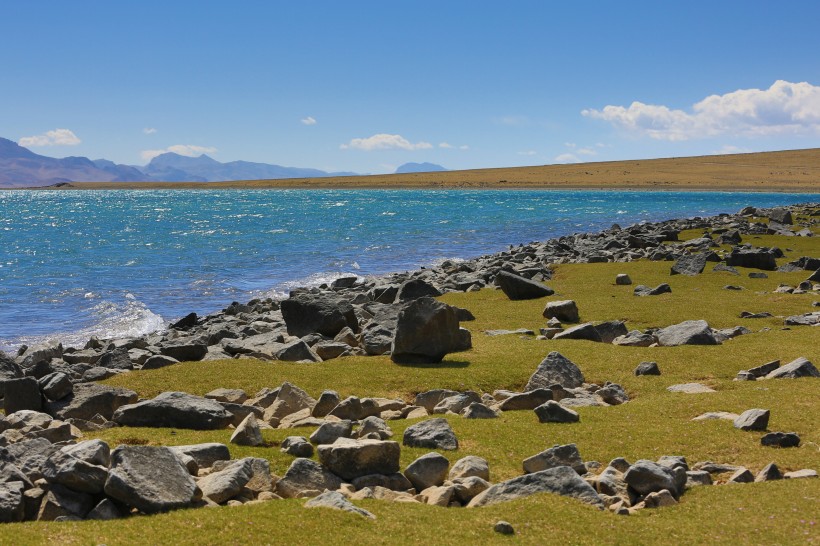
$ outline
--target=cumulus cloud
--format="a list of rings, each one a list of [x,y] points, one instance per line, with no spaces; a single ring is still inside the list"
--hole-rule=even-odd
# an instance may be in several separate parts
[[[723,145],[720,149],[714,150],[710,153],[713,155],[738,154],[751,152],[750,149],[733,145]]]
[[[189,157],[198,157],[198,155],[216,153],[218,150],[214,147],[206,147],[194,145],[185,145],[180,144],[176,145],[172,145],[165,149],[155,150],[145,150],[140,153],[143,160],[148,161],[162,154],[170,152]]]
[[[571,153],[564,153],[559,155],[554,158],[554,162],[559,163],[577,163],[581,160],[575,155]]]
[[[795,83],[779,80],[766,89],[742,89],[722,95],[711,95],[693,105],[691,112],[675,109],[662,105],[653,105],[635,101],[629,107],[609,105],[600,110],[587,108],[581,112],[583,116],[606,121],[617,127],[646,135],[653,139],[675,141],[704,138],[727,134],[749,137],[791,134],[820,134],[820,87],[805,82]]]
[[[58,128],[39,135],[21,138],[18,143],[20,146],[27,147],[50,146],[71,146],[80,144],[81,140],[69,129],[62,129]]]
[[[157,129],[155,128],[149,128],[147,127],[143,129],[143,133],[147,135],[155,134],[157,131]]]
[[[403,150],[410,150],[429,149],[433,147],[429,142],[421,141],[417,143],[412,143],[400,135],[382,134],[376,134],[370,137],[351,139],[349,143],[340,145],[340,149],[357,149],[366,151],[398,149]]]
[[[307,125],[309,126],[314,125],[317,123],[316,119],[311,116],[306,116],[308,117],[303,118],[300,120],[302,124]]]
[[[469,150],[469,146],[467,145],[462,145],[458,147],[460,148],[458,149],[463,150]]]
[[[442,142],[439,144],[439,148],[448,149],[454,148],[452,147],[454,146],[446,142]]]

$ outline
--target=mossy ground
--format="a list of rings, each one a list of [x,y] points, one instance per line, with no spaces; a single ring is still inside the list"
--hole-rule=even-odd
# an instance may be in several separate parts
[[[743,465],[755,472],[773,460],[783,469],[820,468],[820,381],[812,379],[732,382],[736,372],[778,358],[784,363],[801,356],[820,363],[820,328],[806,327],[783,328],[783,316],[811,311],[818,294],[774,294],[779,283],[795,286],[809,274],[769,272],[769,279],[750,279],[742,268],[740,277],[708,270],[698,277],[669,276],[670,263],[642,261],[622,264],[559,265],[550,284],[557,294],[542,300],[511,302],[499,291],[444,295],[443,301],[472,310],[477,321],[465,324],[472,332],[474,349],[449,356],[437,366],[398,366],[385,357],[345,358],[312,365],[239,360],[187,363],[149,372],[134,372],[111,379],[107,383],[128,387],[147,397],[169,389],[201,394],[218,387],[244,388],[249,393],[289,380],[316,396],[324,389],[335,389],[343,395],[399,397],[410,401],[415,393],[433,388],[471,389],[486,393],[500,388],[521,389],[541,359],[555,349],[577,363],[589,382],[613,381],[624,386],[633,400],[623,406],[579,409],[580,424],[539,424],[532,412],[507,412],[494,421],[448,418],[460,441],[459,451],[442,453],[452,461],[470,453],[489,459],[493,482],[521,474],[521,460],[555,444],[576,443],[585,460],[608,461],[617,456],[654,459],[663,454],[684,454],[691,463],[706,460]],[[305,510],[297,500],[271,502],[256,506],[194,510],[109,522],[13,524],[0,527],[0,543],[223,544],[321,542],[465,544],[495,542],[595,544],[704,543],[804,544],[820,542],[820,480],[799,480],[759,484],[700,488],[687,492],[679,506],[647,511],[626,518],[595,510],[569,499],[544,495],[483,509],[447,509],[372,501],[359,503],[378,516],[376,522],[327,510]],[[585,321],[626,320],[630,329],[664,326],[690,319],[705,319],[716,329],[744,324],[754,332],[719,345],[668,348],[632,348],[569,340],[538,341],[528,336],[485,336],[484,329],[542,328],[545,301],[574,298]],[[756,407],[771,409],[770,430],[795,431],[803,438],[799,449],[762,448],[759,433],[741,432],[725,421],[694,422],[690,419],[706,411],[741,411]],[[145,442],[162,445],[228,440],[230,431],[203,432],[162,429],[119,428],[100,435],[111,444]],[[250,455],[269,458],[273,472],[281,475],[292,461],[276,445],[289,434],[308,434],[310,430],[264,431],[269,447],[254,448],[230,447],[235,458]],[[820,239],[763,236],[746,240],[760,246],[779,246],[787,253],[781,263],[803,256],[820,256]],[[636,284],[670,283],[673,293],[643,298],[632,296],[632,288],[613,284],[616,273],[628,273]],[[695,381],[706,383],[719,392],[694,395],[667,392],[668,385]],[[634,377],[634,366],[647,359],[659,362],[661,377]],[[493,534],[492,524],[500,518],[511,522],[518,532],[514,539]],[[737,318],[741,311],[769,311],[776,317],[750,320]],[[402,448],[402,467],[429,450]],[[392,421],[396,439],[413,421]],[[742,291],[724,290],[726,283],[745,287]]]

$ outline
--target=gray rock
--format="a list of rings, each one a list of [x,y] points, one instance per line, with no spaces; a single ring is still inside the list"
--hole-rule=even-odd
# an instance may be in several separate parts
[[[713,389],[700,383],[688,383],[684,384],[678,384],[667,387],[667,391],[689,394],[697,394],[712,393],[717,392]]]
[[[205,394],[203,397],[221,402],[239,404],[243,403],[249,398],[243,389],[237,389],[217,388]]]
[[[177,359],[169,356],[163,355],[155,355],[148,358],[143,364],[141,370],[149,370],[158,369],[175,364],[180,363]]]
[[[359,332],[359,325],[352,305],[344,299],[331,294],[314,294],[303,292],[295,295],[281,302],[281,311],[287,327],[288,334],[293,336],[300,337],[313,333],[318,333],[331,338],[335,337],[343,328],[348,327],[354,332]]]
[[[424,297],[412,301],[399,312],[395,335],[391,348],[391,358],[394,362],[404,364],[439,363],[446,354],[465,349],[463,335],[459,325],[455,310],[450,306],[428,297]]]
[[[631,285],[632,281],[628,274],[617,274],[615,284],[620,286]]]
[[[218,504],[223,503],[239,494],[251,478],[252,474],[252,459],[247,458],[234,461],[232,461],[227,467],[219,471],[211,473],[204,477],[199,479],[197,484],[201,490],[203,496]]]
[[[407,491],[413,488],[412,483],[402,474],[398,472],[390,474],[375,474],[358,477],[352,480],[352,485],[359,491],[365,488],[371,488],[382,487],[394,491]]]
[[[318,445],[333,444],[338,438],[351,438],[353,425],[351,420],[340,420],[342,421],[328,422],[321,425],[310,437],[311,442]]]
[[[750,248],[734,247],[726,260],[727,265],[735,267],[740,267],[753,268],[771,271],[775,271],[777,267],[775,254],[771,250],[763,248]]]
[[[84,518],[94,505],[94,497],[88,494],[73,491],[59,484],[52,484],[41,502],[37,516],[37,520],[42,521],[54,521],[60,518],[66,518],[69,520],[73,520],[77,518]]]
[[[180,392],[164,392],[153,399],[120,407],[114,414],[112,420],[123,426],[161,427],[180,428],[199,430],[212,430],[225,428],[232,422],[232,415],[228,412],[216,401]]]
[[[619,321],[607,321],[595,325],[595,329],[603,343],[613,343],[614,340],[628,334],[628,331],[623,321]]]
[[[789,433],[781,432],[770,432],[761,437],[761,446],[786,448],[793,447],[799,447],[801,439],[798,434],[793,432]]]
[[[366,510],[357,507],[344,497],[341,493],[334,491],[326,491],[305,503],[305,508],[327,508],[344,511],[356,514],[363,517],[376,520],[376,516]]]
[[[563,339],[586,340],[596,342],[602,342],[600,334],[595,326],[591,323],[586,323],[568,328],[554,335],[552,339]]]
[[[189,341],[191,342],[177,342],[163,346],[160,350],[162,355],[171,357],[181,362],[186,361],[198,361],[203,359],[206,355],[208,351],[207,345],[203,342]]]
[[[544,492],[552,493],[575,498],[583,502],[603,509],[604,505],[601,499],[592,487],[585,481],[570,467],[562,466],[518,477],[493,485],[488,489],[478,495],[471,500],[467,507],[477,507],[490,505],[513,500]]]
[[[3,459],[15,465],[29,480],[34,481],[43,477],[42,470],[49,456],[59,449],[48,440],[44,438],[34,438],[17,442],[9,445],[4,448],[3,455]]]
[[[811,469],[803,469],[797,471],[787,472],[783,475],[785,479],[797,479],[814,478],[818,478],[818,471]]]
[[[754,482],[755,477],[748,469],[744,468],[739,468],[727,481],[727,483],[750,483]]]
[[[414,405],[424,407],[428,413],[432,413],[435,406],[439,404],[443,399],[460,394],[459,392],[445,389],[435,389],[433,390],[420,393],[414,398]]]
[[[807,377],[820,377],[820,372],[807,358],[801,357],[791,362],[772,371],[766,375],[766,379],[794,378]]]
[[[500,415],[496,411],[482,403],[474,402],[461,411],[460,415],[466,419],[491,419],[496,418]]]
[[[619,405],[629,401],[628,395],[621,385],[610,383],[595,392],[595,394],[603,400],[606,404],[613,405]]]
[[[101,367],[95,366],[84,371],[82,375],[82,382],[88,382],[101,381],[120,374],[122,370]]]
[[[336,391],[326,390],[321,393],[319,400],[313,408],[311,414],[314,417],[321,418],[326,416],[340,403],[341,399],[339,395]]]
[[[460,459],[453,464],[451,468],[448,476],[450,480],[472,477],[477,477],[486,481],[490,480],[489,464],[485,459],[475,456],[467,456]]]
[[[715,345],[719,344],[707,322],[703,320],[690,320],[660,329],[656,334],[659,346],[700,345]]]
[[[682,485],[677,480],[674,471],[649,460],[639,460],[633,464],[629,468],[624,474],[624,480],[631,489],[641,496],[654,492],[658,492],[665,489],[668,490],[677,498],[681,492]]]
[[[43,466],[43,474],[45,479],[52,483],[57,483],[65,486],[75,491],[93,494],[102,493],[108,476],[108,469],[102,466],[91,464],[62,451],[57,451],[48,458]]]
[[[753,482],[761,482],[779,480],[783,479],[784,477],[780,470],[774,462],[767,464],[755,477]]]
[[[432,414],[459,413],[465,408],[472,403],[477,403],[481,401],[480,395],[473,391],[467,391],[444,399],[434,407]]]
[[[253,413],[249,413],[236,429],[231,437],[229,442],[237,445],[252,446],[254,447],[263,445],[264,441],[256,417]]]
[[[89,464],[101,466],[107,469],[110,465],[110,449],[107,443],[98,439],[79,442],[64,447],[60,450]]]
[[[652,361],[642,362],[636,367],[634,373],[636,376],[649,375],[659,376],[661,373],[657,363]]]
[[[375,434],[379,436],[379,439],[385,440],[393,436],[393,432],[384,420],[375,416],[369,416],[360,421],[359,428],[356,435],[360,438],[370,434]]]
[[[277,396],[275,400],[266,410],[263,419],[272,426],[278,426],[279,422],[286,416],[293,414],[301,410],[312,408],[317,403],[307,392],[289,382],[285,382],[279,387]]]
[[[281,361],[298,362],[302,361],[311,362],[321,362],[322,358],[312,350],[308,344],[303,340],[300,339],[287,343],[273,353],[274,358]]]
[[[778,369],[780,365],[780,360],[775,360],[764,364],[750,369],[748,371],[753,377],[757,378],[764,377],[770,373]]]
[[[497,533],[504,535],[514,535],[515,531],[513,527],[510,523],[503,520],[500,520],[494,524],[493,530]]]
[[[371,474],[389,474],[399,471],[400,446],[397,442],[376,440],[356,440],[341,438],[332,444],[320,445],[318,449],[319,461],[328,469],[336,475],[348,480]]]
[[[192,458],[199,468],[211,468],[216,462],[230,460],[230,452],[228,448],[225,444],[217,443],[200,443],[202,444],[185,445],[169,447],[171,450],[180,455]]]
[[[4,410],[6,415],[22,410],[30,410],[39,412],[42,408],[42,397],[37,379],[33,377],[21,377],[23,378],[6,379],[4,382]]]
[[[38,382],[42,392],[49,400],[59,400],[66,397],[73,392],[73,385],[69,378],[65,373],[59,372],[55,372],[41,378]]]
[[[48,414],[37,411],[29,410],[20,410],[6,415],[5,422],[6,428],[20,429],[32,426],[43,428],[48,428],[53,421],[52,417]]]
[[[449,462],[447,458],[437,453],[433,452],[419,457],[406,468],[404,474],[415,488],[419,492],[430,487],[442,485],[447,476],[447,472],[449,467]]]
[[[578,309],[574,300],[564,300],[562,301],[556,301],[548,302],[542,314],[546,319],[555,318],[562,322],[571,323],[578,323],[580,318]]]
[[[318,463],[312,460],[304,458],[298,458],[293,461],[285,474],[276,484],[275,493],[284,498],[295,498],[307,496],[316,496],[326,489],[333,491],[338,490],[342,483],[341,479]]]
[[[637,330],[633,330],[624,335],[621,335],[612,340],[613,344],[621,346],[648,347],[655,343],[656,343],[656,338],[652,335],[648,333],[644,333]]]
[[[86,516],[86,520],[96,520],[107,521],[121,518],[122,514],[114,502],[107,498],[103,498]]]
[[[584,381],[584,377],[579,368],[571,361],[556,351],[549,353],[539,365],[536,370],[530,378],[525,388],[526,391],[532,391],[536,389],[547,388],[556,384],[566,388],[573,388],[580,387]]]
[[[647,296],[655,296],[663,294],[672,292],[671,287],[667,283],[663,283],[653,288],[643,285],[639,285],[634,288],[633,293],[636,296],[644,297]]]
[[[697,486],[708,485],[712,485],[713,481],[710,473],[706,471],[700,470],[695,470],[691,471],[686,471],[687,477],[686,487],[688,488]]]
[[[422,297],[436,297],[441,296],[441,292],[435,287],[421,279],[411,279],[401,284],[397,293],[395,301],[398,303],[413,300]]]
[[[510,300],[524,300],[535,299],[552,295],[554,291],[545,285],[506,271],[500,271],[496,277],[496,283]]]
[[[701,274],[705,268],[707,257],[707,253],[698,253],[694,254],[688,254],[680,256],[675,262],[671,268],[670,274],[675,275],[680,274],[690,276],[695,276]]]
[[[128,349],[124,347],[119,347],[112,350],[104,352],[96,362],[97,367],[124,371],[133,369],[133,365],[130,358]]]
[[[734,427],[746,431],[765,431],[768,425],[770,414],[770,410],[758,409],[750,409],[743,412],[734,422]]]
[[[46,412],[59,419],[65,419],[70,418],[88,420],[99,414],[107,420],[111,419],[116,409],[124,405],[136,403],[138,399],[137,393],[127,389],[91,383],[75,384],[72,394],[58,401],[48,402],[45,407]]]
[[[366,416],[377,415],[381,412],[378,406],[372,399],[361,399],[355,396],[351,396],[342,401],[334,408],[328,414],[340,419],[357,420],[362,419]]]
[[[435,418],[419,422],[407,428],[404,433],[403,440],[403,445],[410,447],[414,447],[449,450],[454,450],[458,449],[458,441],[452,429],[446,419],[440,418]]]
[[[786,208],[774,208],[769,211],[768,215],[767,215],[769,219],[781,224],[785,224],[789,225],[793,224],[793,220],[791,212]]]
[[[548,401],[553,399],[553,394],[551,390],[547,388],[541,388],[521,393],[515,393],[502,401],[498,406],[500,410],[505,411],[528,410],[532,410]]]
[[[111,466],[108,479],[105,485],[105,493],[109,497],[148,514],[166,511],[190,506],[200,498],[201,493],[190,473],[171,449],[164,447],[140,446],[119,446],[111,453]]]
[[[523,469],[525,473],[529,474],[561,466],[567,466],[572,468],[580,474],[585,474],[587,470],[575,444],[568,444],[566,445],[556,445],[542,452],[528,458],[523,461]]]
[[[20,481],[11,481],[13,482],[0,483],[0,523],[4,523],[19,522],[23,520],[25,512],[25,507],[23,497],[23,492],[25,488],[25,484]]]
[[[534,411],[540,423],[570,423],[579,422],[580,418],[577,412],[563,406],[555,401],[551,400],[534,409]]]

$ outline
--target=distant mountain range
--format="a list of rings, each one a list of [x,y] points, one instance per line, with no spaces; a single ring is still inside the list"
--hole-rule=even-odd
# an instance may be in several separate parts
[[[395,174],[429,172],[439,172],[449,170],[439,165],[425,162],[423,163],[406,163],[400,166],[396,169]]]
[[[83,157],[53,158],[36,154],[8,139],[0,138],[0,188],[38,187],[70,182],[159,182],[203,182],[243,180],[341,176],[356,175],[351,172],[326,172],[318,169],[283,167],[278,165],[240,161],[221,163],[206,155],[188,157],[169,152],[153,158],[149,164],[143,167],[123,165],[105,159],[93,160]]]

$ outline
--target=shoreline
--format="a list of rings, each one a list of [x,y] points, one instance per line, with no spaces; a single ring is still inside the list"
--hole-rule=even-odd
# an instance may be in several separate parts
[[[647,191],[707,191],[820,193],[820,148],[814,149],[723,155],[528,166],[397,174],[210,182],[67,182],[49,186],[10,189],[76,190],[217,189],[347,189],[351,190],[396,189],[576,190]]]

